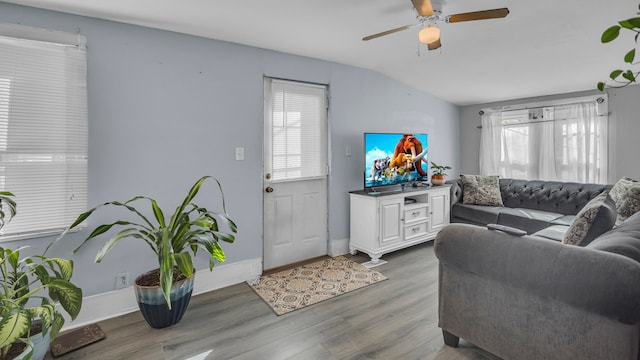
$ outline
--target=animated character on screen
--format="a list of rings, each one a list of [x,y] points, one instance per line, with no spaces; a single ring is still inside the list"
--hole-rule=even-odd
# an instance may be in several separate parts
[[[374,160],[374,162],[371,168],[371,179],[376,180],[378,180],[385,175],[385,171],[389,166],[390,158],[388,155],[387,157],[379,159]]]
[[[412,167],[415,167],[418,172],[421,176],[427,176],[427,172],[422,168],[421,163],[423,161],[428,164],[425,158],[427,152],[426,148],[423,152],[423,147],[421,141],[411,134],[403,134],[395,148],[392,162],[390,166],[403,166],[400,164],[405,164],[406,169],[410,172]]]

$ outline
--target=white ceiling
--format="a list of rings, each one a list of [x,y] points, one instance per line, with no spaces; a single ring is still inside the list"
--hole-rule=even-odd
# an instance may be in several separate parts
[[[440,25],[443,48],[428,53],[423,49],[418,57],[418,27],[366,42],[361,41],[361,37],[416,22],[416,15],[409,0],[131,0],[1,0],[6,2],[54,10],[195,35],[341,63],[374,70],[455,104],[465,105],[594,89],[598,81],[605,80],[611,70],[623,66],[621,59],[633,44],[632,36],[604,45],[599,40],[602,31],[619,20],[635,16],[639,0],[528,0],[448,0],[444,9],[444,15],[465,12],[505,7],[511,9],[507,18]]]

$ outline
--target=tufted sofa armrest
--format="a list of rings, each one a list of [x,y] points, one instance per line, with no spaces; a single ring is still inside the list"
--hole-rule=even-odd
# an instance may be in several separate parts
[[[451,185],[450,190],[450,206],[453,206],[455,203],[462,202],[463,191],[462,187],[462,183],[461,179],[458,178],[458,179],[446,181],[446,184],[450,184]]]
[[[640,263],[624,256],[587,248],[566,245],[553,241],[527,235],[518,237],[476,226],[463,224],[451,224],[440,231],[435,240],[435,252],[440,262],[442,272],[451,267],[461,272],[471,273],[540,298],[551,298],[577,308],[612,318],[625,324],[638,324],[640,320]]]

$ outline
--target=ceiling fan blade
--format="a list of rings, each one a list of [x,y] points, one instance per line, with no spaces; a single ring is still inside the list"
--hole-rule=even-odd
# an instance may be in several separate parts
[[[432,5],[430,0],[412,0],[413,5],[416,10],[420,16],[426,17],[434,15],[433,14],[433,10]]]
[[[416,26],[417,25],[406,25],[401,27],[400,27],[382,32],[367,36],[362,38],[363,41],[367,41],[370,40],[384,36],[398,32],[403,31]]]
[[[451,23],[458,22],[480,20],[498,18],[502,18],[508,16],[509,12],[508,8],[500,8],[498,9],[486,10],[482,11],[470,12],[451,15],[448,17],[447,21]]]

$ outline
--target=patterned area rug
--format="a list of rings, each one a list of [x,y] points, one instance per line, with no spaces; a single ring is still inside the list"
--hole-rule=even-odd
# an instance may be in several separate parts
[[[298,267],[267,275],[261,277],[259,283],[255,285],[251,285],[254,290],[272,309],[278,316],[331,298],[348,292],[388,279],[377,271],[369,269],[362,265],[338,255],[338,257],[325,259]]]

